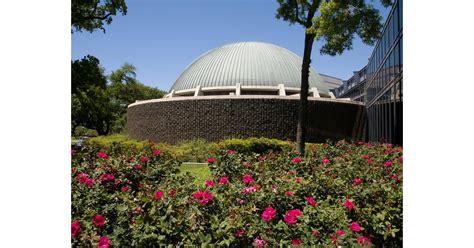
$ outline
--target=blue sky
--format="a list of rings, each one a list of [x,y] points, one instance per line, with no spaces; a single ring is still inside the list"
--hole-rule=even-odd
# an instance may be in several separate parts
[[[297,54],[302,56],[304,45],[304,29],[298,25],[290,25],[286,22],[276,19],[275,15],[278,4],[276,0],[139,0],[127,0],[128,12],[125,16],[117,15],[111,25],[106,26],[106,34],[101,31],[76,33],[72,33],[72,60],[79,59],[89,54],[97,57],[108,74],[126,62],[130,63],[137,67],[137,78],[144,84],[168,91],[171,86],[182,71],[196,58],[208,50],[225,44],[242,41],[258,41],[271,43],[284,47]],[[373,48],[362,43],[357,36],[353,44],[353,49],[345,52],[339,56],[320,55],[319,50],[322,43],[317,42],[313,45],[312,66],[320,73],[326,74],[344,79],[349,79],[354,70],[358,70],[366,64]],[[372,2],[384,18],[388,15],[390,9],[385,9],[375,0]]]

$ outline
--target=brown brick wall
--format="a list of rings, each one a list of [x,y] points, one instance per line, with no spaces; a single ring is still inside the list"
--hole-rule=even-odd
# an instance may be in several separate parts
[[[163,142],[174,143],[195,138],[200,138],[210,141],[215,141],[227,138],[265,137],[286,140],[296,140],[298,99],[285,97],[263,98],[216,97],[212,99],[208,97],[189,97],[177,99],[153,101],[145,103],[133,104],[128,108],[127,121],[129,137],[140,139],[149,139],[155,142]],[[336,140],[344,139],[349,140],[358,140],[362,138],[365,121],[365,108],[361,105],[339,101],[317,100],[310,100],[307,124],[307,142],[321,142],[327,139]]]

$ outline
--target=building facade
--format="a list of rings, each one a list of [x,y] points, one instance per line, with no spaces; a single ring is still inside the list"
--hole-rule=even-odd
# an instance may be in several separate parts
[[[361,70],[365,75],[363,81],[354,76],[345,82],[342,86],[335,90],[337,98],[351,98],[351,100],[359,100],[364,102],[367,112],[367,137],[369,141],[375,141],[392,143],[403,145],[403,27],[403,0],[399,0],[394,3],[385,23],[381,35],[381,39],[377,42],[367,65]]]

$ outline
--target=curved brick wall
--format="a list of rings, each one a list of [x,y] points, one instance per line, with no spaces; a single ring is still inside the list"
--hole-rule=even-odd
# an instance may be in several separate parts
[[[194,138],[200,138],[210,141],[214,141],[231,138],[265,137],[286,140],[296,140],[296,133],[299,98],[274,96],[202,96],[198,97],[178,97],[145,101],[132,104],[128,107],[127,122],[128,133],[131,138],[140,139],[149,139],[155,142],[164,142],[173,143]],[[307,125],[307,142],[322,142],[327,139],[336,140],[344,139],[349,140],[358,140],[363,138],[365,119],[365,107],[359,103],[346,101],[316,98],[310,98]]]

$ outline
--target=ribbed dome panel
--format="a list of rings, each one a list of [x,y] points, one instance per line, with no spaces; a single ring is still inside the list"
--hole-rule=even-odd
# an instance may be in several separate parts
[[[283,83],[287,87],[294,87],[299,88],[301,80],[301,68],[302,58],[286,49],[269,43],[253,42],[241,42],[222,46],[209,51],[202,55],[190,64],[178,78],[170,89],[176,91],[196,88],[196,86],[201,85],[201,87],[211,87],[234,86],[239,83],[243,86],[276,86]],[[310,87],[316,87],[320,93],[329,94],[328,87],[324,84],[322,79],[314,69],[310,67],[310,74],[309,81]]]

